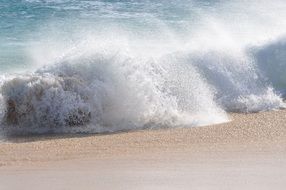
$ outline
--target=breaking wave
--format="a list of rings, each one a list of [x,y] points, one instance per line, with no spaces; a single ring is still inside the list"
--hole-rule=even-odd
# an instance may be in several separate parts
[[[184,31],[179,33],[168,26],[161,20],[151,17],[157,28],[150,31],[131,31],[122,26],[116,26],[92,29],[80,30],[71,35],[77,40],[61,39],[62,34],[57,35],[45,31],[38,41],[30,44],[27,53],[31,58],[30,67],[24,72],[16,74],[12,72],[1,74],[0,83],[1,88],[0,105],[1,128],[9,132],[26,133],[69,132],[111,132],[123,130],[159,127],[190,126],[198,126],[228,122],[227,112],[256,112],[286,108],[283,99],[286,87],[285,71],[286,67],[286,41],[283,37],[286,31],[278,31],[275,21],[271,33],[276,38],[269,38],[264,35],[252,35],[249,28],[248,36],[240,35],[234,31],[238,28],[227,28],[232,26],[224,13],[224,19],[219,15],[210,15],[206,18],[201,18],[202,25],[195,24],[196,29],[191,30],[187,29],[188,24],[184,23]],[[225,9],[243,4],[225,4],[221,9]],[[280,25],[286,26],[286,22],[279,22]],[[242,27],[248,23],[242,22]],[[256,29],[261,29],[260,24]]]

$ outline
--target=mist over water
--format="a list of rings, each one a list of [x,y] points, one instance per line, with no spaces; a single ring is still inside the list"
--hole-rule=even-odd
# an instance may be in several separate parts
[[[278,109],[285,107],[282,98],[286,89],[286,80],[284,72],[286,68],[286,1],[270,1],[190,1],[116,1],[30,0],[28,1],[1,1],[0,6],[0,68],[1,104],[0,108],[1,128],[12,130],[22,133],[69,132],[101,132],[156,127],[197,126],[224,122],[228,121],[227,112],[254,112]]]

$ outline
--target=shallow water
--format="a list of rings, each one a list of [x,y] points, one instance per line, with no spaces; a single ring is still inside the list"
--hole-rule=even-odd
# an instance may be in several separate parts
[[[226,112],[230,111],[241,112],[253,112],[277,109],[285,106],[281,97],[286,88],[286,79],[284,73],[286,66],[286,2],[278,0],[270,1],[263,0],[241,1],[208,1],[204,0],[164,1],[159,0],[153,1],[115,1],[35,0],[13,1],[4,0],[0,2],[0,66],[1,104],[0,117],[4,128],[11,125],[21,127],[21,132],[37,132],[41,133],[69,131],[80,132],[101,132],[150,127],[171,126],[197,126],[229,121]]]
[[[230,189],[238,190],[243,189],[249,190],[256,189],[267,190],[273,188],[280,190],[284,189],[285,185],[285,160],[282,155],[253,154],[249,155],[240,154],[235,156],[228,154],[220,156],[209,156],[211,155],[200,156],[190,159],[190,155],[186,155],[182,156],[175,152],[175,158],[171,155],[152,158],[133,159],[127,158],[123,160],[118,158],[103,160],[96,160],[92,159],[88,160],[80,159],[81,160],[51,162],[43,166],[4,167],[0,172],[0,186],[3,190],[24,188],[35,189],[39,186],[43,189],[61,189],[65,188],[78,190],[82,188],[91,190],[95,188],[106,189],[127,189],[131,187],[133,189],[151,189],[164,189],[171,190],[182,189],[187,190],[191,188],[194,189],[211,190]],[[18,183],[14,183],[16,179]]]

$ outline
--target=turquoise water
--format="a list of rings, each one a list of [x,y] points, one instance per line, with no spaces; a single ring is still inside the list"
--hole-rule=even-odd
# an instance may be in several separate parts
[[[159,0],[151,1],[131,0],[127,1],[67,0],[0,0],[0,56],[1,114],[2,126],[26,126],[21,130],[33,132],[64,131],[72,125],[72,130],[94,132],[113,131],[138,128],[168,126],[194,126],[225,122],[228,121],[227,112],[253,112],[277,109],[285,107],[282,98],[286,88],[286,78],[284,73],[286,69],[286,2],[281,0],[268,1],[264,0],[241,1],[207,0],[175,0],[165,1]]]
[[[184,26],[183,22],[188,22],[195,21],[199,13],[201,8],[208,10],[213,3],[206,1],[184,1],[186,2],[170,1],[166,2],[162,1],[70,1],[17,1],[0,1],[0,28],[1,50],[0,63],[2,71],[12,70],[16,68],[28,68],[31,61],[26,51],[31,45],[46,37],[53,36],[66,39],[66,41],[77,40],[73,35],[83,30],[87,30],[91,31],[99,28],[103,30],[107,27],[116,27],[141,33],[149,33],[153,30],[159,30],[158,21],[163,22],[175,30],[181,30]]]

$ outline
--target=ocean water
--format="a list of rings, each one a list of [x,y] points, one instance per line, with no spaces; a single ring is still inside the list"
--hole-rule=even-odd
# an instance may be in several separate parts
[[[286,88],[286,1],[282,0],[231,0],[109,0],[0,0],[0,113],[1,129],[23,133],[68,132],[110,132],[122,130],[159,127],[198,126],[225,122],[229,121],[227,112],[257,112],[284,108],[283,98]]]

